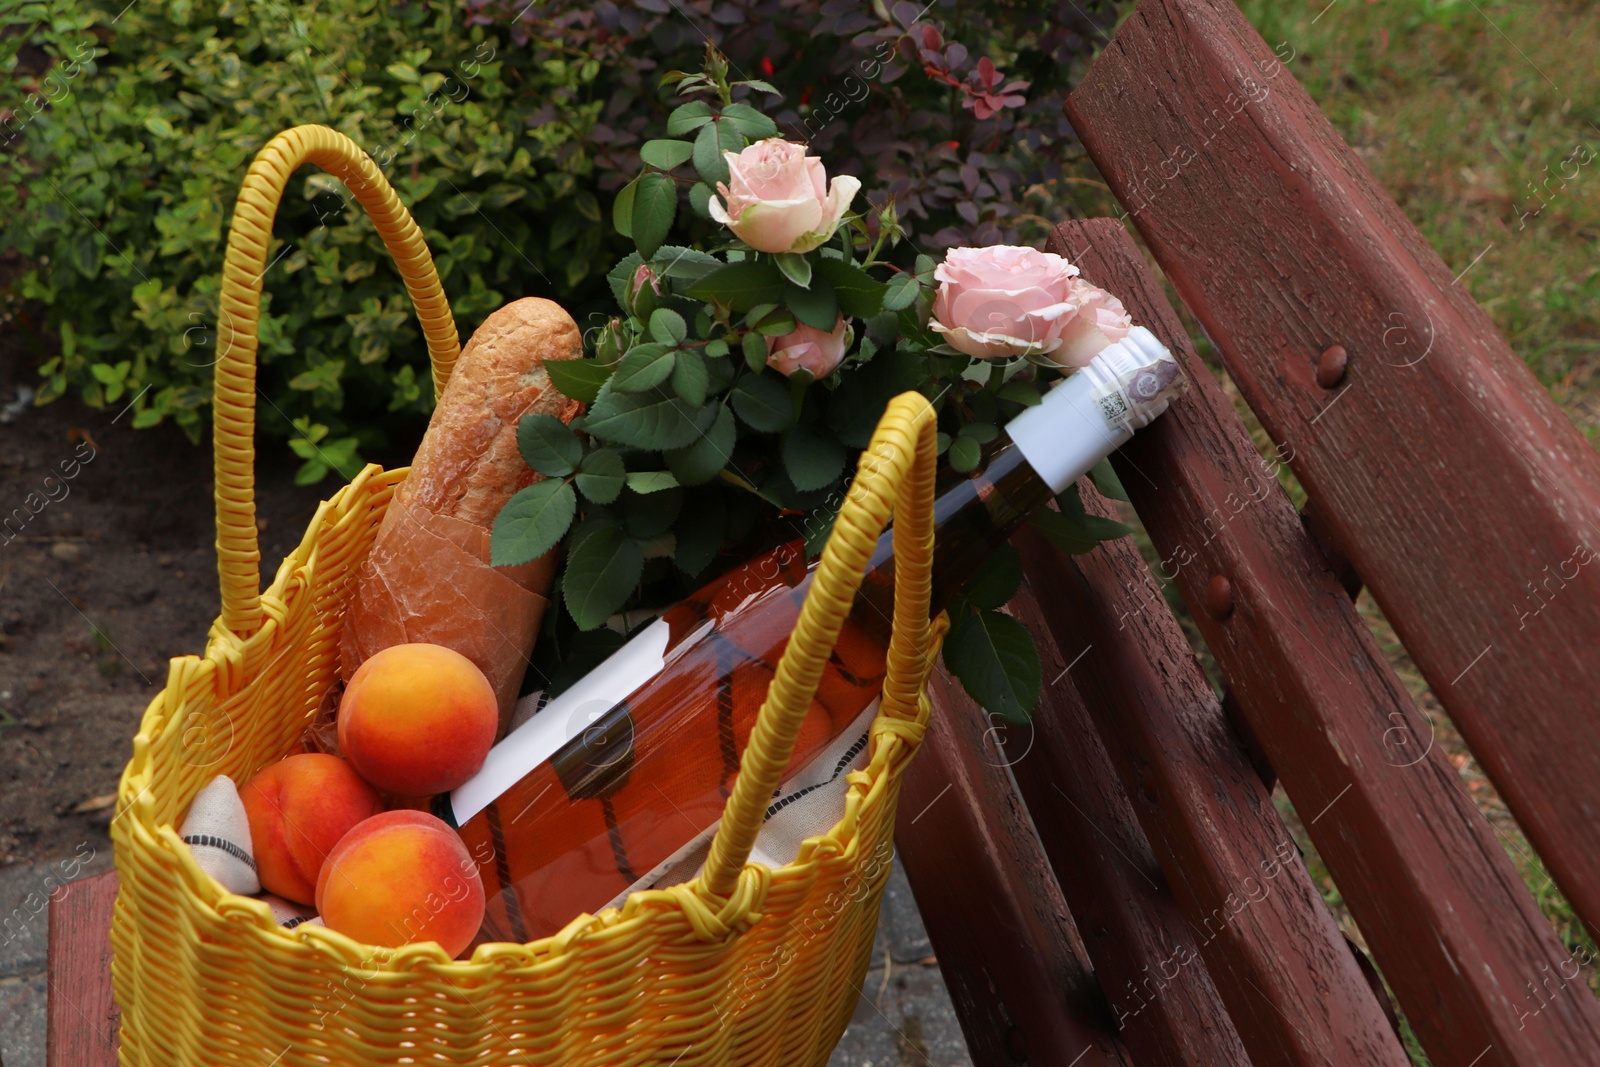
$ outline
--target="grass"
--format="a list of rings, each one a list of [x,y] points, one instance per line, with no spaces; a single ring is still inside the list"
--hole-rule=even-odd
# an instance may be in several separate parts
[[[1592,442],[1600,437],[1600,64],[1600,25],[1591,2],[1561,3],[1537,0],[1316,0],[1244,0],[1240,7],[1270,42],[1286,41],[1296,51],[1290,69],[1453,272],[1466,271],[1462,281],[1545,387]]]
[[[1293,48],[1289,69],[1481,306],[1567,415],[1593,443],[1600,442],[1600,60],[1600,22],[1589,0],[1236,0],[1269,44]],[[1433,729],[1436,742],[1459,772],[1463,788],[1485,816],[1558,936],[1573,951],[1595,947],[1371,597],[1363,593],[1357,609]],[[1365,947],[1364,938],[1282,789],[1275,798],[1344,932]],[[1083,173],[1045,192],[1086,215],[1115,213],[1115,203],[1087,163]],[[1272,445],[1223,374],[1224,384],[1264,454]],[[1175,606],[1205,664],[1215,671],[1180,602]],[[1416,1063],[1429,1063],[1408,1024],[1403,1026],[1407,1047]],[[1297,505],[1305,500],[1300,487],[1286,474],[1286,488]],[[1584,968],[1590,989],[1600,995],[1600,971]],[[1210,348],[1183,311],[1204,355]],[[1141,549],[1152,552],[1140,529]]]

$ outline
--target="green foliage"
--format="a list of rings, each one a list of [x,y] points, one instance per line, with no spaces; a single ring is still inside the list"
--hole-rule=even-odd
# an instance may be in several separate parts
[[[725,160],[701,150],[709,132],[717,149],[735,152],[775,129],[754,107],[731,100],[736,88],[720,55],[708,48],[703,74],[668,73],[677,90],[715,94],[681,104],[666,119],[667,138],[646,139],[638,155],[642,172],[625,186],[612,221],[637,247],[606,275],[622,313],[597,332],[591,357],[549,365],[558,385],[591,404],[571,429],[544,415],[524,420],[518,434],[524,458],[548,479],[518,494],[499,515],[492,538],[495,563],[522,563],[563,542],[568,558],[561,580],[563,612],[550,613],[540,648],[583,649],[577,637],[632,609],[659,607],[690,592],[719,556],[737,561],[778,538],[799,537],[809,555],[820,551],[869,437],[892,396],[920,389],[938,411],[941,449],[955,472],[975,471],[1001,439],[1000,425],[1036,402],[1057,373],[1004,359],[978,363],[941,343],[927,328],[934,292],[934,259],[906,248],[892,206],[845,217],[839,229],[810,251],[758,252],[727,230],[714,230],[702,249],[666,244],[681,223],[698,228],[678,202],[708,202]],[[1011,720],[1028,716],[1039,696],[1039,660],[1027,630],[1000,611],[1022,582],[1020,555],[1004,544],[954,601],[946,662],[987,709]],[[1054,536],[1081,551],[1127,528],[1084,513],[1074,491],[1049,518]],[[804,368],[771,358],[770,345],[809,327],[813,361]],[[1096,473],[1101,485],[1118,490],[1109,466]]]
[[[603,222],[590,142],[600,104],[588,102],[601,68],[583,60],[530,62],[493,27],[466,27],[454,5],[362,0],[321,0],[312,6],[197,0],[134,4],[67,0],[11,6],[0,19],[13,32],[0,42],[0,108],[15,107],[0,176],[6,240],[34,265],[15,285],[19,296],[42,305],[63,340],[60,355],[42,364],[41,403],[72,391],[94,406],[132,406],[137,427],[172,419],[197,441],[207,420],[217,343],[219,274],[234,199],[252,157],[274,134],[298,124],[317,122],[344,132],[376,159],[423,229],[464,335],[501,303],[529,293],[559,298],[577,313],[601,294],[600,275],[623,247]],[[384,426],[419,425],[433,405],[424,345],[392,261],[362,209],[339,181],[308,165],[293,177],[276,216],[260,333],[261,430],[290,439],[307,482],[360,469],[360,449],[382,443]],[[22,40],[42,50],[54,63],[48,76],[17,65]]]

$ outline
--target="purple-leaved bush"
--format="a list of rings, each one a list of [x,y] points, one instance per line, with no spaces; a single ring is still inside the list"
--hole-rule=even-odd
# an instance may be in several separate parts
[[[549,101],[528,117],[530,126],[559,121],[586,130],[598,186],[612,192],[633,173],[638,145],[660,126],[670,97],[657,87],[662,74],[673,69],[695,70],[708,40],[728,57],[738,78],[764,80],[783,94],[777,104],[760,101],[788,139],[807,141],[833,172],[858,174],[872,203],[882,206],[891,196],[916,249],[1038,241],[1045,221],[1030,213],[1026,196],[1043,192],[1081,157],[1081,148],[1061,109],[1065,93],[1116,20],[1107,0],[937,0],[929,4],[864,0],[544,0],[464,0],[466,22],[496,27],[527,52],[511,63],[590,63],[584,83]]]

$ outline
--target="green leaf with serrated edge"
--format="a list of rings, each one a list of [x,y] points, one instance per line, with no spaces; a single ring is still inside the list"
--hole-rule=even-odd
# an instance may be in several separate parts
[[[975,470],[981,459],[981,448],[978,443],[970,438],[959,437],[951,442],[946,458],[951,468],[957,472],[966,473]]]
[[[666,131],[670,137],[680,137],[697,129],[711,121],[712,113],[709,105],[702,101],[691,101],[676,108],[668,117]]]
[[[786,308],[776,308],[760,319],[755,328],[760,335],[767,337],[780,337],[794,331],[797,320],[793,313]]]
[[[1021,381],[1004,384],[997,390],[996,395],[1000,399],[1010,401],[1028,407],[1035,406],[1043,400],[1037,384]]]
[[[822,275],[813,276],[811,288],[805,290],[791,284],[785,287],[784,303],[794,314],[799,321],[818,329],[831,332],[835,328],[839,317],[837,299],[832,287]]]
[[[601,391],[585,419],[584,428],[589,433],[604,440],[629,447],[658,451],[685,447],[693,443],[703,432],[699,423],[702,418],[709,422],[709,417],[704,408],[697,412],[676,397],[657,388],[643,393],[622,393],[609,388],[609,383]]]
[[[1058,549],[1069,554],[1084,554],[1094,549],[1101,541],[1112,540],[1131,534],[1133,530],[1122,523],[1085,512],[1075,485],[1056,497],[1059,511],[1041,510],[1032,517],[1032,524]]]
[[[649,471],[627,473],[626,480],[627,487],[635,493],[644,494],[651,494],[667,489],[677,487],[679,483],[676,477],[669,471]]]
[[[676,540],[674,562],[686,575],[693,577],[702,573],[715,557],[727,531],[727,516],[720,492],[713,488],[686,492],[683,507],[674,525]]]
[[[813,272],[811,262],[805,255],[798,253],[780,253],[774,256],[774,262],[789,281],[802,288],[809,288]]]
[[[788,428],[793,419],[793,405],[786,381],[777,374],[747,374],[735,385],[731,393],[733,409],[746,424],[761,432],[778,432]]]
[[[962,426],[957,434],[961,437],[969,438],[981,445],[989,443],[997,438],[1000,431],[992,424],[977,422],[972,422]]]
[[[632,218],[639,179],[635,179],[620,190],[613,204],[613,224],[618,233],[625,237],[632,237]]]
[[[640,150],[640,158],[648,165],[669,171],[681,165],[690,159],[693,153],[693,145],[689,142],[673,139],[656,139],[644,142]]]
[[[732,411],[725,405],[719,405],[715,420],[708,431],[687,447],[665,452],[665,459],[669,469],[682,485],[690,486],[704,484],[717,476],[732,459],[737,433]]]
[[[661,173],[647,173],[639,179],[632,212],[631,233],[640,254],[647,259],[655,255],[671,228],[677,208],[677,195],[676,186],[672,179]]]
[[[610,382],[610,388],[617,393],[640,393],[653,388],[667,380],[675,366],[676,352],[667,345],[660,343],[646,343],[634,347],[625,354]]]
[[[725,266],[708,274],[688,290],[688,295],[696,299],[718,302],[740,313],[764,303],[777,304],[782,298],[785,287],[784,278],[775,265],[766,260],[745,260]]]
[[[643,566],[643,554],[638,544],[619,527],[613,525],[586,538],[569,552],[562,577],[562,596],[569,613],[581,630],[593,630],[604,624],[607,618],[624,606],[639,581]]]
[[[744,335],[741,344],[742,351],[747,365],[751,371],[759,373],[766,363],[768,355],[768,343],[766,337],[758,332],[752,332]]]
[[[491,534],[491,565],[496,566],[516,566],[538,558],[554,548],[566,533],[576,512],[576,498],[571,486],[564,481],[550,479],[533,484],[519,491],[504,505],[494,521]]]
[[[624,519],[624,527],[630,535],[638,539],[652,539],[675,534],[672,529],[681,514],[685,493],[682,489],[673,484],[646,494],[634,494],[624,499],[628,509]],[[664,472],[651,472],[661,478],[672,479],[671,474]]]
[[[873,278],[864,270],[853,264],[837,259],[824,258],[813,264],[815,271],[828,280],[835,290],[840,311],[848,317],[867,318],[877,314],[881,310],[887,286]]]
[[[882,309],[890,311],[899,311],[909,307],[915,302],[919,294],[920,287],[915,277],[907,273],[902,273],[893,277],[887,284],[881,303]]]
[[[829,426],[847,447],[859,448],[868,445],[872,433],[891,398],[921,384],[924,376],[923,361],[919,356],[888,347],[867,364],[847,364],[842,372],[842,383],[831,395],[827,413]]]
[[[896,313],[896,324],[902,343],[920,345],[924,349],[931,348],[942,343],[942,337],[927,326],[927,316],[918,313],[916,306],[909,306]]]
[[[733,123],[744,136],[753,142],[779,136],[779,129],[773,120],[750,105],[739,103],[734,103],[722,108],[722,119]]]
[[[699,250],[685,247],[665,245],[658,249],[653,259],[653,267],[659,277],[679,283],[678,288],[687,288],[708,274],[724,265],[720,259]]]
[[[558,391],[567,398],[587,404],[594,403],[600,390],[609,379],[616,368],[593,360],[582,359],[578,360],[549,360],[544,363],[544,368]]]
[[[1108,458],[1103,459],[1090,470],[1089,474],[1095,486],[1101,494],[1109,498],[1126,502],[1129,498],[1125,489]]]
[[[600,449],[589,453],[584,457],[575,480],[577,488],[588,500],[598,504],[610,504],[619,496],[625,483],[626,472],[622,459],[617,453],[609,449]]]
[[[737,138],[737,133],[731,123],[711,122],[700,128],[693,145],[693,160],[696,172],[704,182],[711,186],[728,183],[730,179],[728,164],[722,153],[726,150],[738,151],[731,141]]]
[[[698,408],[705,403],[709,388],[709,378],[704,359],[694,349],[680,349],[677,353],[677,359],[671,375],[671,388],[684,402],[694,408]]]
[[[1016,595],[1023,577],[1022,559],[1018,549],[1007,543],[999,546],[980,566],[960,591],[973,606],[983,609],[999,609]]]
[[[709,205],[713,195],[711,187],[703,183],[696,183],[690,187],[689,198],[692,209],[697,216],[703,219],[711,219]]]
[[[846,451],[843,445],[820,425],[800,423],[786,435],[782,449],[784,468],[796,489],[803,491],[822,488],[833,482],[843,470],[846,462]]]
[[[628,288],[638,269],[646,260],[636,252],[631,252],[610,269],[606,275],[608,284],[618,305],[625,307]]]
[[[1018,620],[994,611],[978,611],[957,621],[946,636],[943,651],[944,665],[959,679],[969,695],[987,711],[1013,723],[1025,722],[1037,704],[1041,679],[1040,661],[1030,633]]]
[[[546,476],[561,477],[571,473],[582,459],[584,446],[567,425],[559,419],[547,414],[525,415],[518,424],[518,444],[522,457],[531,469]]]
[[[674,345],[682,343],[687,336],[687,324],[680,313],[667,308],[658,308],[649,315],[649,330],[653,339],[661,344]]]
[[[719,358],[728,355],[730,351],[730,346],[724,338],[714,338],[706,343],[702,350],[703,354],[708,357]]]

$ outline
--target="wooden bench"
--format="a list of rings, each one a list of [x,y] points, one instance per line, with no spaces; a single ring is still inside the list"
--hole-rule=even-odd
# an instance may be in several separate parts
[[[1152,268],[1119,219],[1064,223],[1050,241],[1176,351],[1195,388],[1112,459],[1132,502],[1226,681],[1216,697],[1148,567],[1126,539],[1068,558],[1023,534],[1027,584],[1011,608],[1039,637],[1047,686],[1031,727],[998,728],[943,675],[931,686],[939,711],[903,789],[898,845],[977,1065],[1406,1065],[1385,985],[1335,925],[1270,797],[1281,780],[1423,1046],[1437,1066],[1600,1064],[1600,1009],[1476,807],[1351,602],[1365,582],[1581,918],[1600,930],[1600,733],[1593,725],[1600,624],[1600,567],[1562,566],[1600,541],[1600,461],[1229,0],[1144,0],[1066,103],[1068,115],[1157,262],[1219,349],[1226,368],[1279,450],[1265,461],[1186,335]],[[114,874],[71,892],[51,914],[51,1064],[114,1063],[115,1012],[105,971]],[[1298,513],[1274,477],[1286,462],[1311,498]],[[1110,512],[1086,481],[1089,509]]]
[[[1028,732],[985,737],[979,712],[950,684],[935,685],[942,715],[905,783],[897,842],[978,1064],[1406,1064],[1384,991],[1323,908],[1266,792],[1279,778],[1434,1064],[1600,1064],[1600,1008],[1476,807],[1350,601],[1365,582],[1581,919],[1600,930],[1599,568],[1581,566],[1600,550],[1600,461],[1238,10],[1226,0],[1143,0],[1067,101],[1067,114],[1158,264],[1219,349],[1225,367],[1311,500],[1298,515],[1167,304],[1157,279],[1120,220],[1064,223],[1050,241],[1174,349],[1197,387],[1113,457],[1113,465],[1227,683],[1220,701],[1203,678],[1147,566],[1126,541],[1068,560],[1024,538],[1028,586],[1012,609],[1045,643],[1046,696]],[[957,794],[909,820],[945,788]]]

